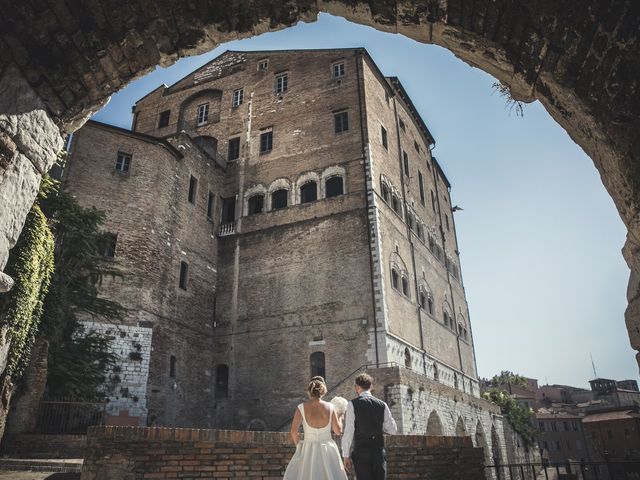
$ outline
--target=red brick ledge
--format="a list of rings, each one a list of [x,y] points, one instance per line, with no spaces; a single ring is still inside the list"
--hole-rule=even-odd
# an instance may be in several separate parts
[[[88,439],[109,439],[127,441],[169,441],[215,443],[275,445],[289,445],[291,441],[288,433],[280,432],[245,431],[160,427],[100,426],[102,427],[91,427],[88,432]],[[422,436],[406,435],[386,436],[386,445],[395,448],[400,447],[453,448],[464,448],[473,447],[471,437]]]

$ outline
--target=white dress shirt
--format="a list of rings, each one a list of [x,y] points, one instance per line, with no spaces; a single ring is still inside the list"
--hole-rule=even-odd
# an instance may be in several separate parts
[[[351,456],[351,452],[355,428],[355,417],[353,403],[349,401],[345,415],[345,422],[341,446],[342,444],[342,454],[344,458],[348,458]],[[391,414],[390,410],[387,404],[385,402],[383,429],[384,433],[391,434],[397,434],[397,425]],[[371,398],[372,395],[368,390],[361,393],[360,397],[370,396]]]

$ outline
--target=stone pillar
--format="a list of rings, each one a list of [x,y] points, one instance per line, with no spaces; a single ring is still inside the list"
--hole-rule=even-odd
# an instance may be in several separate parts
[[[6,432],[7,436],[29,433],[34,433],[36,429],[38,413],[41,401],[44,395],[47,377],[48,357],[48,342],[41,338],[37,338],[32,348],[30,362],[24,373],[23,378],[11,401],[11,410],[8,418]]]
[[[44,103],[31,87],[19,69],[14,65],[9,65],[0,74],[0,206],[0,270],[5,267],[10,249],[15,245],[27,215],[36,197],[42,175],[46,173],[55,162],[57,153],[63,148],[63,142],[59,128],[48,114]],[[5,274],[0,273],[0,293],[8,291],[14,282]]]

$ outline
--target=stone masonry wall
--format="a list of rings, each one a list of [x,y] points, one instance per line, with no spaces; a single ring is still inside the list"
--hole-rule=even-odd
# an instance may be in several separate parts
[[[89,431],[87,448],[81,480],[117,480],[218,478],[276,480],[281,478],[294,449],[287,434],[270,432],[252,432],[155,428],[140,428],[94,427]],[[485,478],[482,449],[474,448],[469,437],[445,437],[397,436],[387,438],[388,480],[404,479],[408,480],[428,478],[432,480],[479,480]]]

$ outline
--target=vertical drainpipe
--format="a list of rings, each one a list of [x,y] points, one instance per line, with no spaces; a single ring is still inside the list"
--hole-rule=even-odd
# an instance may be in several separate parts
[[[359,119],[360,124],[361,142],[364,175],[365,179],[365,197],[366,207],[367,229],[369,247],[371,288],[373,307],[374,339],[375,349],[375,358],[376,368],[379,368],[378,334],[377,329],[378,317],[376,308],[375,280],[374,282],[375,269],[372,248],[372,226],[369,213],[375,214],[375,206],[369,199],[369,195],[373,191],[368,188],[368,182],[373,177],[372,167],[372,163],[368,157],[369,153],[366,144],[364,129],[363,94],[361,84],[362,78],[360,69],[364,60],[361,54],[361,50],[356,50],[356,73],[358,97]],[[369,162],[369,173],[367,173],[367,162]]]
[[[460,369],[462,373],[462,391],[465,392],[464,379],[465,375],[461,352],[460,341],[457,323],[455,301],[453,293],[453,289],[449,272],[447,271],[447,280],[451,297],[451,304],[453,312],[454,328],[456,339],[456,343],[460,366]],[[438,174],[434,165],[432,165],[432,170],[434,179],[436,202],[437,200],[437,212],[439,220],[439,226],[443,248],[443,252],[446,261],[446,241],[444,231],[442,227],[442,216],[439,191],[438,186]]]
[[[394,91],[393,102],[396,136],[398,145],[398,154],[400,170],[400,176],[403,201],[405,216],[404,221],[406,228],[406,232],[410,247],[416,297],[418,297],[418,283],[415,258],[415,249],[413,241],[411,228],[406,221],[406,213],[408,204],[406,194],[406,186],[404,180],[404,168],[401,141],[400,140],[400,133],[399,118],[397,110],[397,103]],[[419,302],[417,302],[417,311],[421,351],[423,364],[423,372],[426,376],[426,364],[424,338],[422,323],[422,314]]]

